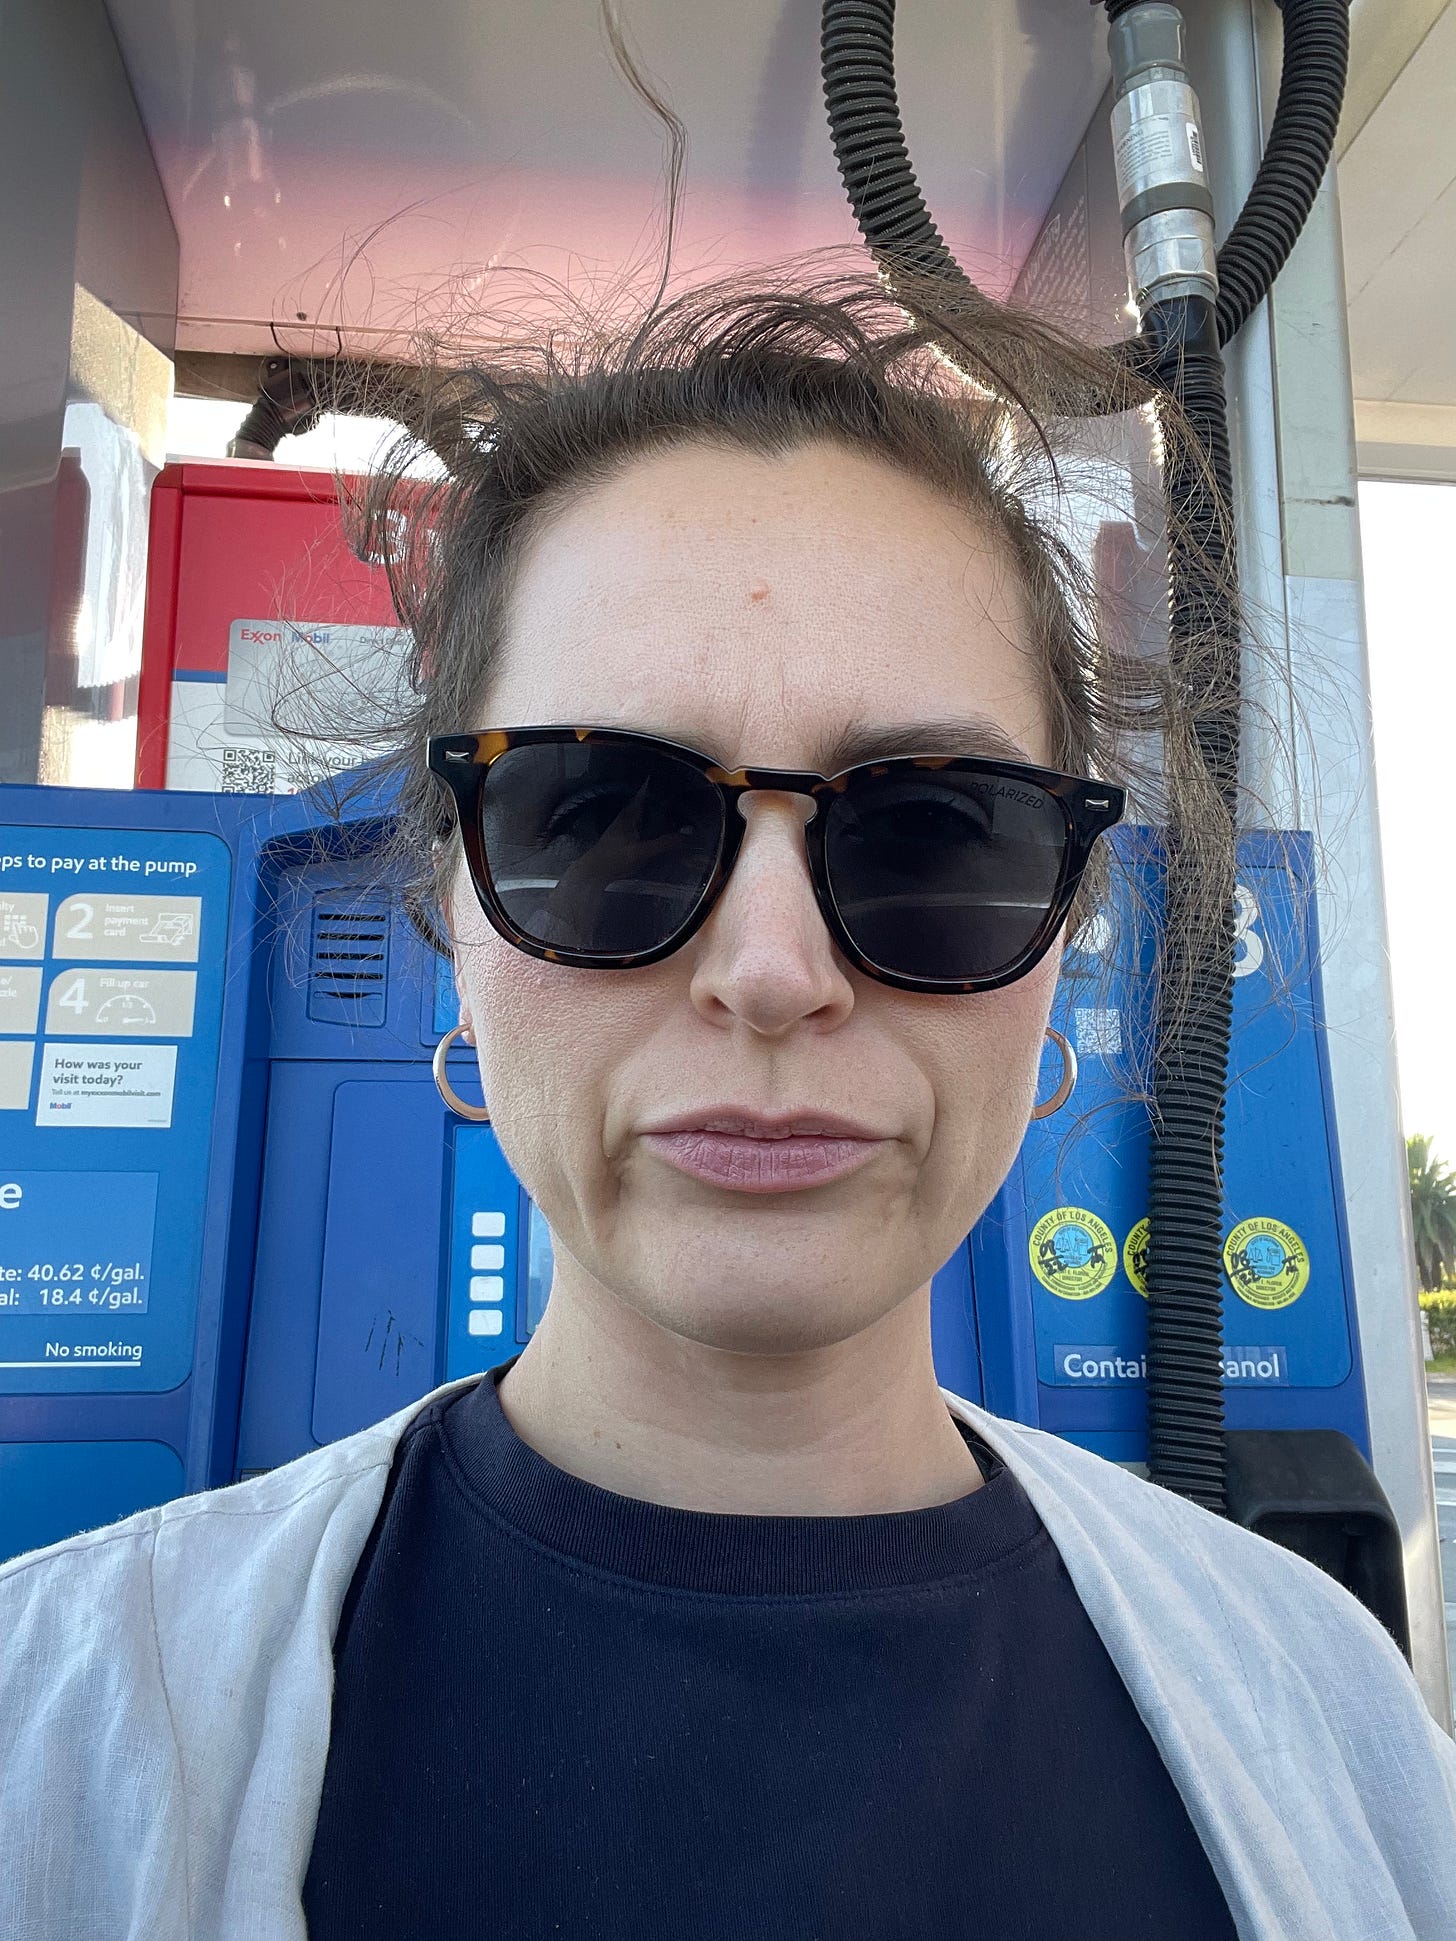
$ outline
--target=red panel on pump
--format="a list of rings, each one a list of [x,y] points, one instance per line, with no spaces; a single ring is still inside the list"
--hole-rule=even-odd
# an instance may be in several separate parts
[[[267,678],[286,648],[295,661],[317,647],[321,666],[401,643],[385,573],[358,560],[344,536],[335,475],[240,461],[172,463],[160,473],[153,487],[136,782],[140,786],[263,790],[290,785],[277,777],[278,758],[266,720]]]

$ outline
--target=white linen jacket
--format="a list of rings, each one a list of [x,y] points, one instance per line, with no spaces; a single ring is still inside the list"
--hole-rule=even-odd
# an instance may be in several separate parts
[[[0,1569],[0,1935],[7,1941],[306,1941],[301,1891],[311,1851],[330,1730],[333,1640],[343,1599],[379,1509],[396,1446],[408,1422],[429,1403],[470,1384],[449,1383],[379,1424],[245,1483],[185,1498],[15,1559]],[[1169,1769],[1230,1905],[1241,1941],[1452,1941],[1456,1936],[1456,1746],[1430,1717],[1404,1659],[1380,1625],[1324,1573],[1272,1544],[1054,1436],[995,1417],[949,1394],[947,1405],[995,1449],[1028,1493]]]

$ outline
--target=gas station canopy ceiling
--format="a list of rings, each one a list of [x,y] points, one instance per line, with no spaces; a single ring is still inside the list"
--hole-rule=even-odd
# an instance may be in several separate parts
[[[287,349],[316,349],[318,328],[394,334],[421,322],[452,323],[493,302],[492,269],[518,264],[581,288],[653,259],[661,229],[664,135],[612,64],[595,0],[276,0],[111,0],[109,9],[181,240],[180,347],[231,351],[271,349],[274,325],[293,325]],[[1084,0],[918,0],[901,8],[895,41],[902,110],[927,199],[972,274],[997,293],[1009,286],[1108,81],[1104,15]],[[637,60],[689,131],[686,198],[676,259],[685,272],[708,272],[856,239],[831,151],[821,92],[818,0],[624,0],[620,11]]]
[[[1339,168],[1357,424],[1362,472],[1456,479],[1456,7],[1443,0],[1378,0],[1388,10],[1381,23],[1389,59],[1378,65],[1374,47],[1367,65],[1386,86],[1367,119],[1348,113]],[[1360,5],[1369,13],[1374,0],[1358,0],[1352,20],[1359,52]]]
[[[398,343],[420,327],[455,330],[521,304],[521,268],[583,294],[656,263],[662,226],[664,135],[612,64],[594,0],[125,0],[107,2],[181,242],[178,347],[196,351],[333,350],[341,328],[354,349]],[[1352,77],[1340,154],[1352,349],[1364,468],[1428,475],[1456,476],[1456,198],[1451,130],[1456,111],[1456,7],[1443,0],[1352,0]],[[897,10],[896,53],[901,109],[928,206],[969,272],[993,294],[1009,288],[1108,82],[1104,11],[1084,0],[910,0]],[[686,275],[706,274],[856,239],[830,149],[821,97],[818,0],[620,0],[628,39],[642,68],[688,129],[688,167],[675,264]]]

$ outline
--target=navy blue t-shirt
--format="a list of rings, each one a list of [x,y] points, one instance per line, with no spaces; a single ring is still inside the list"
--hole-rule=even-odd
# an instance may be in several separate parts
[[[564,1473],[519,1440],[489,1379],[419,1415],[401,1441],[383,1506],[349,1590],[335,1646],[336,1690],[326,1773],[304,1899],[311,1941],[395,1941],[463,1935],[512,1941],[928,1941],[929,1936],[1031,1941],[1234,1941],[1229,1910],[1172,1781],[1026,1493],[991,1450],[965,1430],[987,1482],[950,1504],[898,1514],[806,1518],[690,1512],[622,1497]]]

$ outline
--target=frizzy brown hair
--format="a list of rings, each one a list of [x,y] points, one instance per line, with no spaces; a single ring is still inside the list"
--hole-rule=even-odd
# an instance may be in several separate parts
[[[687,444],[771,455],[823,442],[845,446],[921,481],[972,515],[1019,581],[1056,766],[1129,786],[1142,814],[1172,827],[1196,890],[1186,920],[1218,923],[1230,901],[1233,863],[1226,819],[1196,753],[1199,714],[1223,705],[1212,683],[1171,673],[1166,658],[1104,626],[1089,571],[1060,527],[1064,474],[1086,432],[1065,417],[1066,400],[1121,386],[1126,404],[1140,402],[1132,380],[1106,355],[971,291],[888,289],[870,274],[827,269],[820,259],[691,288],[612,324],[586,311],[496,344],[489,357],[451,361],[437,351],[408,372],[334,366],[334,382],[357,409],[366,404],[401,419],[407,431],[350,505],[358,548],[383,564],[413,647],[396,709],[384,716],[370,694],[365,744],[397,783],[398,822],[392,857],[418,912],[433,905],[456,856],[448,803],[424,760],[432,734],[487,724],[492,671],[508,633],[513,579],[527,542],[569,499],[647,455]],[[437,452],[444,476],[428,481],[410,473],[423,444]],[[1100,857],[1082,892],[1079,922],[1101,893],[1106,863]],[[1163,411],[1163,440],[1177,436],[1176,421]],[[337,743],[339,722],[318,726]]]

